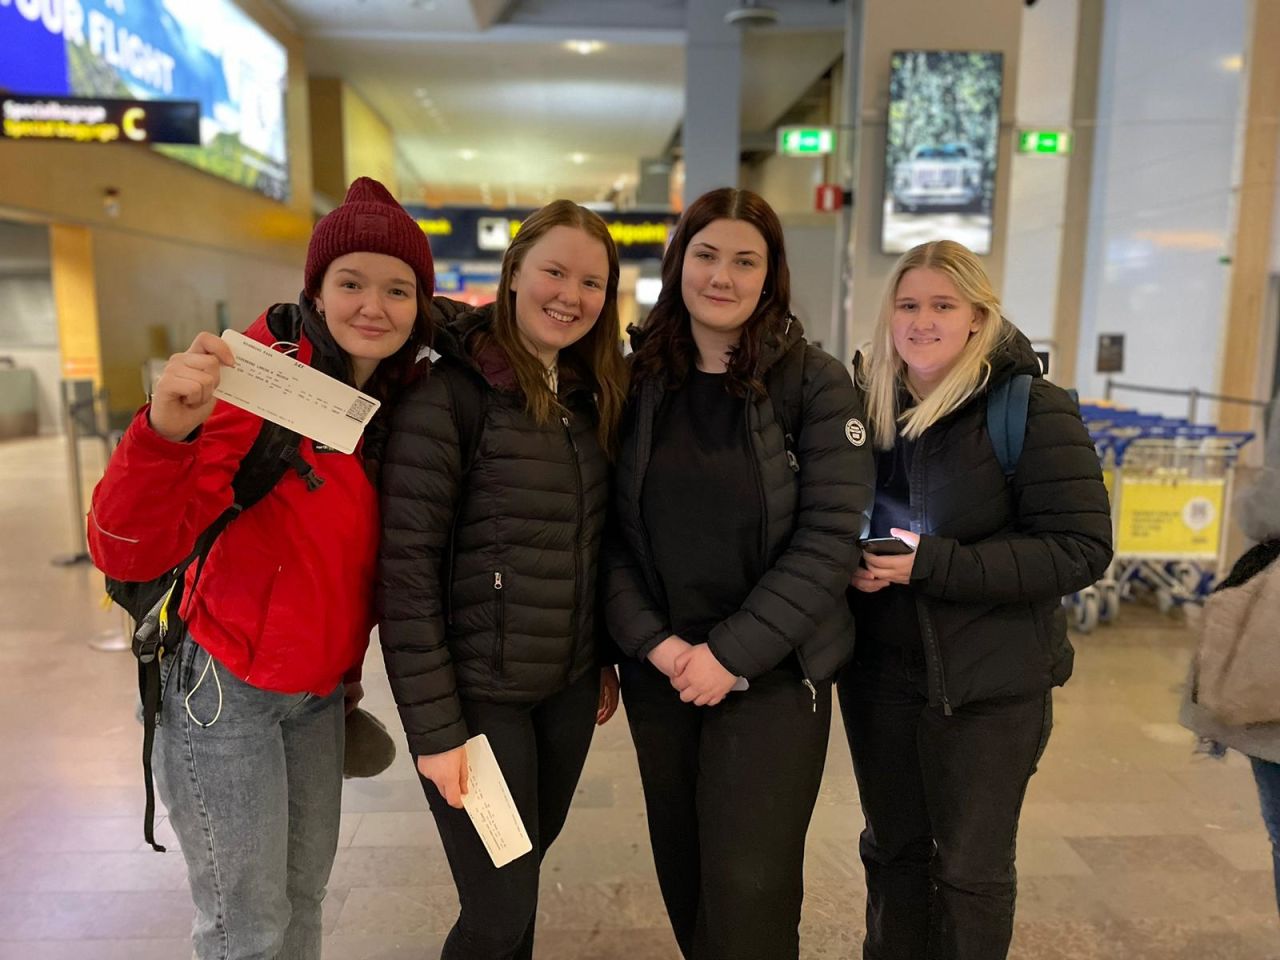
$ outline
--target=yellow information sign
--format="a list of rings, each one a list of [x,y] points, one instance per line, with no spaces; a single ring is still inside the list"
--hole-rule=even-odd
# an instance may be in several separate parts
[[[1225,493],[1225,480],[1172,481],[1153,478],[1121,476],[1120,498],[1115,547],[1117,554],[1158,558],[1215,559],[1218,553]]]

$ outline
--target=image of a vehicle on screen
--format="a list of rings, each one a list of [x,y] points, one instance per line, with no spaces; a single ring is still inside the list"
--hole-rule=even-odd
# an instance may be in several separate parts
[[[1000,106],[1002,87],[1002,54],[978,51],[898,51],[891,58],[890,91],[886,143],[882,233],[882,252],[897,255],[924,241],[954,239],[980,254],[990,253],[994,197],[998,160]]]
[[[976,211],[981,209],[983,200],[982,163],[973,157],[973,147],[962,143],[948,143],[940,145],[920,145],[914,148],[909,159],[900,161],[893,172],[893,212],[915,212],[925,208]]]

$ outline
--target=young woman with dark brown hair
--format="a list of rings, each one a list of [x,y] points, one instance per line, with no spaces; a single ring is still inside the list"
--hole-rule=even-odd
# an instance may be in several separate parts
[[[615,498],[618,525],[605,550],[606,608],[611,636],[625,655],[621,685],[641,771],[657,873],[677,941],[688,960],[784,960],[797,958],[805,836],[823,772],[831,713],[831,678],[852,653],[854,631],[843,598],[871,500],[872,466],[861,404],[843,365],[807,342],[789,307],[790,285],[780,222],[756,193],[725,188],[703,195],[681,217],[663,262],[663,289],[643,329],[635,334],[630,402],[622,433]]]
[[[531,958],[541,860],[565,821],[596,723],[607,721],[617,704],[617,674],[600,663],[595,615],[597,561],[608,498],[609,464],[626,391],[616,303],[619,267],[615,246],[601,217],[569,201],[556,201],[528,217],[505,254],[496,303],[478,310],[436,301],[454,313],[435,338],[440,360],[397,409],[384,466],[381,641],[394,695],[458,889],[462,909],[441,953],[448,960]],[[497,869],[461,806],[468,774],[465,742],[479,733],[487,736],[533,844],[533,852]]]

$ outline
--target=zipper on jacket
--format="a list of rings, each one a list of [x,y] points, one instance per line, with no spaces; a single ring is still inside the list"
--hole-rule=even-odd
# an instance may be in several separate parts
[[[628,504],[632,510],[641,541],[638,545],[642,554],[641,570],[647,585],[656,600],[665,596],[656,572],[656,564],[653,558],[652,541],[645,522],[642,505],[642,493],[651,458],[653,428],[661,408],[662,394],[655,379],[649,379],[643,383],[640,396],[640,414],[636,419],[637,435],[633,486],[628,496]]]
[[[493,665],[496,672],[502,674],[504,663],[505,631],[505,605],[503,592],[504,588],[502,571],[495,571],[493,577],[493,588],[497,605],[497,623],[495,649],[493,661]]]
[[[579,633],[583,614],[586,606],[581,595],[583,578],[582,573],[583,489],[582,471],[579,448],[573,435],[569,416],[565,415],[561,419],[567,438],[575,472],[576,512],[574,546],[574,571],[575,633]],[[568,659],[568,672],[572,673],[574,657]],[[579,638],[575,636],[574,643],[575,653]]]
[[[945,716],[952,717],[953,711],[948,694],[944,669],[937,637],[927,599],[917,594],[915,598],[918,620],[924,643],[927,667],[933,678]],[[925,439],[921,438],[913,455],[909,479],[909,496],[912,514],[913,533],[922,534],[924,527],[924,511],[922,487],[919,481],[926,460],[924,454]]]
[[[816,704],[817,696],[816,687],[806,675],[802,681],[804,686],[807,687],[811,695],[812,701],[812,712],[816,715]]]
[[[759,459],[755,454],[750,419],[753,402],[749,399],[744,406],[744,427],[749,450],[753,455],[749,456],[761,509],[760,540],[760,572],[757,580],[769,570],[768,506]]]

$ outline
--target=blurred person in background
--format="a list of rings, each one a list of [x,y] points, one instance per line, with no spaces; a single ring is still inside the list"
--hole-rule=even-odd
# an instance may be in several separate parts
[[[1235,508],[1241,529],[1256,544],[1239,559],[1204,608],[1199,628],[1202,634],[1216,626],[1213,621],[1220,616],[1218,599],[1227,599],[1230,607],[1238,600],[1250,607],[1248,622],[1231,621],[1216,625],[1234,635],[1237,644],[1251,644],[1262,654],[1261,667],[1250,680],[1262,679],[1262,722],[1234,723],[1222,719],[1200,701],[1196,689],[1199,679],[1195,662],[1181,714],[1181,722],[1200,737],[1203,751],[1221,757],[1229,747],[1249,757],[1259,793],[1262,817],[1270,839],[1277,896],[1277,909],[1280,913],[1280,682],[1280,621],[1266,615],[1280,606],[1280,393],[1271,403],[1267,424],[1264,465],[1255,483],[1237,497]],[[1237,597],[1215,597],[1219,592],[1241,595]],[[1245,597],[1246,587],[1259,592]]]

